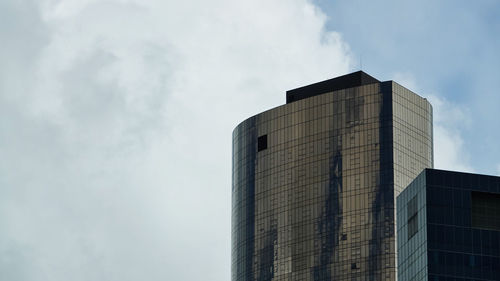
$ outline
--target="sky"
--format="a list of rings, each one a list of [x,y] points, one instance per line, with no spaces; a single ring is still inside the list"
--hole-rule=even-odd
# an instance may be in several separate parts
[[[221,280],[230,281],[231,135],[234,127],[249,116],[284,103],[286,90],[362,69],[380,80],[393,80],[429,99],[434,107],[435,167],[456,170],[500,175],[500,127],[498,121],[500,62],[500,4],[496,1],[378,1],[376,5],[368,1],[286,0],[197,1],[145,0],[1,0],[0,5],[0,216],[0,280],[107,280]]]

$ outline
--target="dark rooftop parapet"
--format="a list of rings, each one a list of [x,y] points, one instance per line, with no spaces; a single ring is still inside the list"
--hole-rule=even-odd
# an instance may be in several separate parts
[[[318,95],[338,90],[361,86],[364,85],[376,83],[380,83],[380,81],[376,79],[362,71],[359,71],[352,73],[327,80],[309,85],[287,91],[286,94],[286,104],[296,101]]]

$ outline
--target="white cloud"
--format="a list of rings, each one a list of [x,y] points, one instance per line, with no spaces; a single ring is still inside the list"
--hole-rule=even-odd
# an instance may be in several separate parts
[[[416,81],[415,77],[410,73],[406,72],[397,72],[392,75],[393,76],[392,80],[397,82],[399,84],[409,89],[418,93],[420,92],[418,87]]]
[[[437,95],[426,95],[424,91],[419,87],[415,78],[411,73],[405,72],[398,72],[393,74],[393,80],[413,91],[427,98],[433,107],[433,113],[434,167],[440,169],[471,172],[475,172],[470,163],[470,156],[464,141],[463,130],[471,125],[471,120],[469,110],[462,106],[449,101],[444,98]]]
[[[475,172],[470,163],[470,156],[465,145],[461,131],[464,128],[470,126],[470,119],[468,116],[468,110],[443,98],[433,95],[427,97],[433,106],[434,130],[434,160],[435,168],[441,169],[470,172]]]
[[[350,64],[349,50],[339,34],[324,31],[325,16],[308,1],[153,1],[48,1],[1,1],[0,6],[0,35],[13,40],[1,40],[0,55],[3,62],[0,68],[0,186],[0,280],[229,280],[230,256],[230,211],[231,131],[244,118],[284,102],[284,90],[348,72]]]

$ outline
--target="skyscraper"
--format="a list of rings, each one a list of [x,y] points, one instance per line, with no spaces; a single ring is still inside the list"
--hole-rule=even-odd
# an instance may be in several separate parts
[[[398,281],[423,280],[442,281],[500,280],[500,177],[430,169],[426,169],[397,197],[398,243],[398,262],[399,266]]]
[[[233,132],[232,210],[232,281],[275,280],[396,280],[395,198],[423,169],[433,165],[432,137],[432,108],[428,101],[392,81],[382,82],[360,71],[354,73],[288,91],[285,104],[249,118],[238,125]]]

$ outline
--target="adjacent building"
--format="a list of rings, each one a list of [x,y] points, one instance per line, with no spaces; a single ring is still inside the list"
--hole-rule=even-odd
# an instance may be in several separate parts
[[[232,281],[274,280],[314,281],[347,280],[396,280],[396,197],[424,168],[433,167],[432,126],[432,108],[428,101],[393,81],[380,81],[360,71],[289,91],[286,95],[286,104],[251,117],[239,124],[233,132],[232,205]]]
[[[398,263],[399,267],[398,276],[398,281],[420,280],[445,281],[496,280],[500,280],[500,177],[430,169],[426,169],[397,197],[398,247]]]

